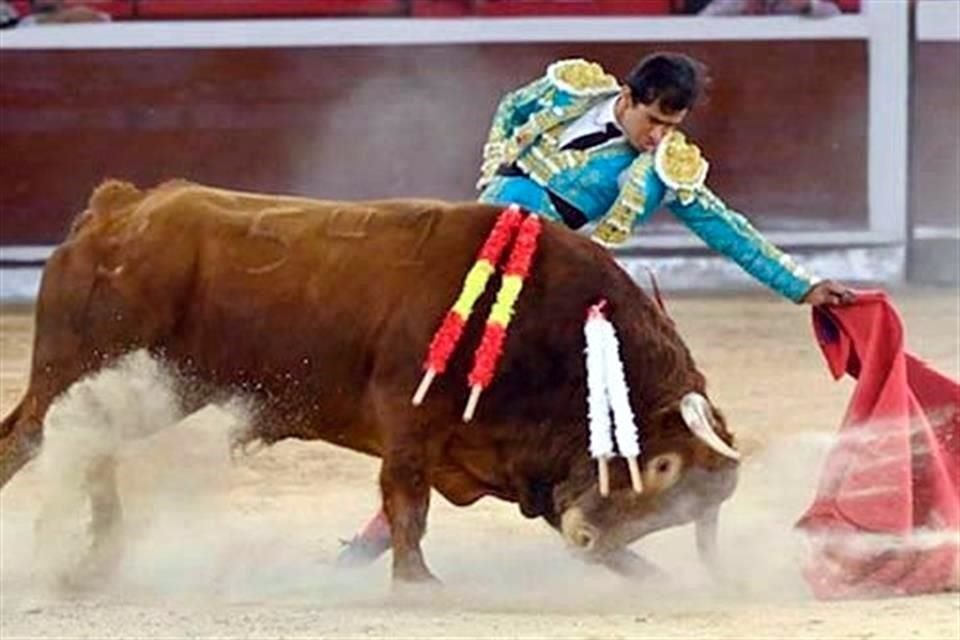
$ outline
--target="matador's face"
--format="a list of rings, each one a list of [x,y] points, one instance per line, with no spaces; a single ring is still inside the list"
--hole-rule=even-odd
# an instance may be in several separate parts
[[[662,110],[658,100],[648,105],[641,102],[634,103],[628,87],[623,87],[615,107],[615,112],[620,126],[623,130],[630,144],[639,151],[653,151],[664,137],[679,125],[690,111],[686,109],[680,111],[670,112]]]

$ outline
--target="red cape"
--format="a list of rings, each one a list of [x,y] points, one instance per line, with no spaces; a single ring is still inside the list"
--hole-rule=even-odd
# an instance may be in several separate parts
[[[860,292],[854,305],[814,308],[813,321],[816,337],[835,379],[847,373],[858,380],[836,442],[829,451],[815,500],[797,525],[808,533],[813,553],[803,573],[816,596],[823,599],[927,593],[957,588],[960,541],[960,385],[905,351],[903,325],[889,298],[883,292]]]

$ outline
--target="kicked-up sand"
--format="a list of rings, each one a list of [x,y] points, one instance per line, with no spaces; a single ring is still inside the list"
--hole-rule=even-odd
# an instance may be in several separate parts
[[[725,414],[745,455],[739,489],[721,511],[721,576],[713,578],[698,563],[691,526],[660,533],[633,545],[670,575],[666,581],[634,583],[569,557],[559,537],[541,522],[524,519],[515,506],[487,498],[468,508],[455,508],[434,495],[424,547],[428,563],[445,585],[439,589],[396,592],[390,588],[388,557],[363,569],[345,570],[333,566],[342,539],[350,536],[378,507],[377,461],[327,444],[286,441],[257,453],[232,459],[225,442],[234,414],[210,407],[164,431],[124,447],[118,472],[126,519],[122,555],[109,582],[92,590],[67,592],[50,581],[50,573],[70,571],[85,538],[83,514],[59,514],[73,529],[46,545],[36,523],[56,492],[64,490],[36,460],[0,492],[0,638],[359,638],[960,638],[960,595],[955,593],[871,601],[817,602],[809,593],[798,572],[805,547],[791,527],[813,496],[822,457],[842,419],[854,382],[832,380],[811,333],[810,311],[766,296],[676,296],[666,303],[708,380],[712,400]],[[905,322],[909,348],[945,373],[960,378],[959,294],[953,290],[918,289],[893,294]],[[33,325],[31,309],[8,308],[0,311],[0,412],[10,412],[23,390],[28,372]]]

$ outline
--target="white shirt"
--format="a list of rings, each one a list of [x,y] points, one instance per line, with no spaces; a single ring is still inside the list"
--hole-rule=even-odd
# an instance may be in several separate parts
[[[591,108],[566,128],[559,138],[558,143],[560,148],[581,136],[605,130],[609,122],[620,128],[615,115],[615,104],[620,94],[610,97]],[[603,145],[621,141],[623,137],[623,135],[609,140]]]
[[[608,123],[612,123],[620,129],[615,113],[615,105],[619,95],[614,95],[591,108],[565,129],[558,141],[560,149],[575,139],[588,134],[605,130]],[[629,174],[629,167],[618,175],[618,186],[622,189]],[[612,138],[598,146],[603,146],[623,141],[624,135]]]

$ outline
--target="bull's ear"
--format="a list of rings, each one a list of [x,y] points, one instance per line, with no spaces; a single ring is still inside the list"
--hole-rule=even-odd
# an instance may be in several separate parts
[[[689,442],[691,433],[682,416],[679,398],[666,405],[646,415],[643,419],[645,437],[677,442]]]
[[[681,413],[679,400],[675,400],[670,403],[648,414],[644,419],[644,426],[648,437],[656,437],[666,439],[672,439],[676,438],[685,439],[689,436],[689,430],[685,423]]]

